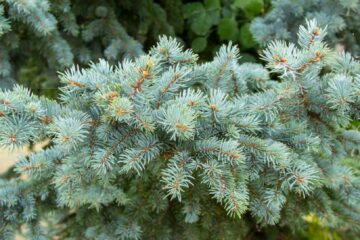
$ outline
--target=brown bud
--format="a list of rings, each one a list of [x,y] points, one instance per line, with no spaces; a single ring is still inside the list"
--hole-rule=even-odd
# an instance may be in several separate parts
[[[84,87],[84,84],[71,80],[67,83],[71,86]]]
[[[52,117],[48,116],[44,116],[41,120],[43,124],[47,125],[53,122],[53,121]]]
[[[10,134],[9,139],[11,142],[15,144],[17,141],[16,136],[14,134]]]

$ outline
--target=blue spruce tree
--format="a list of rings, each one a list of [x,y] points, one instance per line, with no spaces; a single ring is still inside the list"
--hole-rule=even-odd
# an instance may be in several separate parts
[[[25,87],[17,86],[11,91],[1,91],[0,96],[0,145],[12,149],[33,143],[48,141],[47,146],[42,150],[20,158],[13,169],[2,176],[0,183],[0,239],[13,239],[14,233],[20,233],[28,239],[243,239],[251,231],[273,225],[295,230],[305,225],[302,216],[313,213],[330,227],[350,234],[360,229],[359,177],[340,160],[360,153],[360,131],[348,128],[350,120],[360,118],[360,64],[347,53],[337,54],[322,41],[327,33],[311,20],[306,26],[300,28],[298,45],[281,41],[272,41],[261,57],[267,63],[266,68],[254,63],[239,64],[239,49],[231,44],[222,47],[212,61],[201,64],[196,63],[198,58],[191,50],[185,50],[172,38],[164,37],[146,54],[113,67],[103,59],[83,69],[75,66],[59,75],[62,83],[60,103],[33,95]],[[272,76],[278,76],[279,80],[272,80]]]

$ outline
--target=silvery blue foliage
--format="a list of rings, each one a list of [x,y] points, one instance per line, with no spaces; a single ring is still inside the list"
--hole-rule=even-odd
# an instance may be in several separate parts
[[[172,38],[162,37],[149,53],[133,60],[126,60],[114,67],[102,59],[84,69],[74,67],[59,76],[63,84],[60,103],[35,96],[21,86],[0,93],[0,146],[16,148],[35,142],[49,141],[49,145],[42,150],[20,158],[11,174],[5,175],[0,182],[0,237],[11,240],[13,232],[20,232],[29,238],[94,239],[239,239],[239,226],[247,222],[256,222],[259,226],[278,225],[296,229],[302,226],[304,214],[315,213],[330,227],[338,229],[358,230],[360,213],[359,205],[359,177],[341,161],[344,157],[359,154],[360,132],[355,129],[347,129],[351,118],[359,118],[360,106],[360,88],[359,63],[348,54],[337,54],[322,41],[327,31],[318,27],[315,20],[300,28],[298,45],[281,41],[273,41],[261,55],[267,64],[266,68],[257,64],[239,64],[240,53],[237,47],[230,44],[221,48],[212,62],[197,64],[197,56],[190,50],[185,50]],[[270,79],[270,73],[279,75],[279,81]]]

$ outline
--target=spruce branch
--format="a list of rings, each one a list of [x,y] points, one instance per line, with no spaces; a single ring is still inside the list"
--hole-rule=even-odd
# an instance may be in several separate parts
[[[342,159],[355,157],[359,153],[360,134],[357,129],[348,129],[349,120],[359,118],[360,98],[360,78],[357,70],[359,62],[345,53],[333,54],[322,40],[325,30],[317,26],[315,21],[309,21],[307,27],[300,28],[300,46],[279,41],[272,42],[262,55],[269,70],[258,64],[238,64],[239,52],[233,45],[223,46],[213,61],[201,64],[196,64],[197,56],[190,50],[186,50],[174,39],[165,37],[146,55],[113,66],[104,60],[90,64],[88,68],[72,67],[60,76],[63,85],[59,102],[36,96],[18,85],[12,91],[0,91],[0,146],[12,149],[47,140],[50,146],[17,160],[15,174],[0,180],[0,238],[7,236],[23,225],[27,226],[29,236],[54,238],[59,235],[72,238],[101,239],[138,239],[143,238],[166,239],[184,229],[199,229],[191,233],[200,238],[219,238],[232,235],[244,218],[256,222],[261,226],[281,224],[294,229],[303,224],[303,216],[313,212],[320,215],[331,227],[342,226],[347,229],[356,229],[359,217],[359,175],[344,163]],[[225,226],[221,233],[211,223],[215,220]],[[280,75],[278,81],[270,80],[270,71]],[[73,212],[75,217],[63,222]],[[211,234],[203,237],[204,232]]]

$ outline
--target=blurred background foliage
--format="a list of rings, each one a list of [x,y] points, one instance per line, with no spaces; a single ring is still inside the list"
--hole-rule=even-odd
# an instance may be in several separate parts
[[[177,37],[187,47],[191,48],[200,55],[200,61],[210,60],[222,44],[231,41],[239,46],[241,50],[242,62],[258,62],[259,51],[265,44],[274,39],[294,40],[299,25],[304,23],[306,18],[316,18],[320,24],[328,25],[328,41],[330,45],[352,52],[357,58],[360,51],[360,4],[357,0],[194,0],[80,0],[2,0],[0,4],[0,87],[9,88],[16,82],[31,88],[34,93],[53,98],[57,98],[59,83],[56,71],[62,71],[73,64],[84,65],[103,57],[115,64],[125,57],[133,58],[148,50],[157,42],[159,35],[168,35]],[[281,232],[274,228],[265,230],[267,239],[293,239],[294,234],[300,239],[344,239],[340,234],[322,226],[321,220],[314,216],[304,216],[307,223],[303,232],[295,233]],[[354,167],[354,161],[343,160],[359,174],[360,159]],[[351,128],[360,128],[360,122],[353,121]]]
[[[295,30],[302,24],[306,18],[311,19],[315,18],[321,27],[327,27],[327,34],[326,41],[332,46],[338,46],[339,51],[343,49],[350,52],[359,58],[360,50],[360,2],[357,0],[272,0],[271,5],[266,14],[253,20],[250,28],[253,35],[257,42],[264,46],[271,41],[275,39],[281,39],[293,41],[297,41],[297,33]]]
[[[27,1],[4,0],[0,2],[0,76],[1,86],[9,88],[13,83],[17,82],[29,87],[36,93],[45,95],[49,97],[56,97],[59,84],[57,77],[57,71],[62,71],[73,64],[87,65],[89,61],[95,61],[99,58],[105,58],[114,63],[126,57],[132,58],[141,54],[146,51],[157,42],[159,35],[168,35],[177,37],[187,47],[193,48],[200,56],[201,61],[211,59],[222,43],[230,41],[240,45],[242,52],[242,61],[255,61],[259,46],[255,41],[250,32],[250,23],[257,16],[265,14],[270,5],[267,0],[205,0],[199,1],[177,0],[38,0]]]
[[[115,63],[126,57],[132,58],[148,50],[157,42],[159,35],[168,35],[177,37],[186,47],[190,47],[199,54],[202,61],[210,59],[222,44],[231,41],[239,45],[243,62],[258,62],[259,50],[272,39],[294,40],[299,25],[304,24],[306,18],[316,18],[321,25],[328,25],[328,42],[332,45],[350,51],[357,56],[359,52],[360,32],[360,5],[358,0],[89,0],[85,1],[77,0],[2,0],[0,4],[0,82],[2,87],[10,88],[13,83],[18,82],[32,89],[36,93],[55,98],[59,84],[56,71],[62,71],[73,64],[84,65],[101,57]]]

